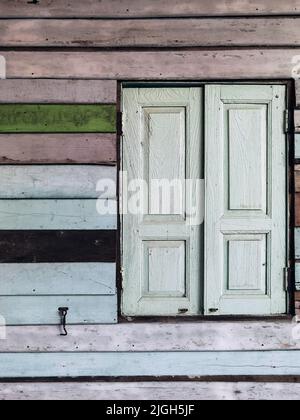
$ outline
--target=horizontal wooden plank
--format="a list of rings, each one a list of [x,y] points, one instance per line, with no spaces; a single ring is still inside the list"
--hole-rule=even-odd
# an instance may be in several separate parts
[[[43,164],[47,163],[56,164],[115,164],[117,159],[117,143],[115,134],[0,134],[0,164]],[[60,153],[56,153],[59,149]]]
[[[296,110],[294,115],[295,121],[295,131],[299,133],[300,133],[300,110]]]
[[[51,295],[55,296],[64,295],[114,295],[116,292],[116,265],[113,263],[65,264],[57,264],[0,264],[0,275],[1,279],[0,286],[0,296],[32,296]]]
[[[101,200],[101,207],[110,209],[113,213],[105,215],[100,215],[97,211],[95,199],[87,200],[40,200],[0,200],[0,230],[74,230],[113,230],[117,229],[117,202],[114,200]]]
[[[59,307],[69,307],[67,322],[70,324],[112,324],[117,321],[117,299],[116,295],[108,295],[106,296],[19,296],[15,297],[11,296],[0,297],[0,311],[1,315],[5,320],[7,325],[60,325],[60,315],[58,311]],[[57,327],[57,334],[59,335],[60,331]]]
[[[271,78],[291,78],[292,70],[292,61],[295,57],[300,55],[300,48],[285,48],[283,49],[260,49],[256,50],[250,49],[215,50],[145,51],[108,51],[90,52],[30,51],[0,51],[0,55],[6,58],[7,66],[7,78],[27,78],[82,79],[143,80],[186,80],[191,79],[200,80],[232,79]]]
[[[0,80],[0,103],[26,103],[30,104],[35,103],[53,103],[57,104],[61,103],[65,104],[69,103],[74,104],[105,104],[107,103],[112,104],[117,102],[117,85],[116,81],[100,80],[43,80],[30,79],[26,80],[22,79],[10,80]]]
[[[296,159],[300,159],[300,134],[296,134],[295,137],[295,157]]]
[[[85,231],[5,231],[0,231],[0,263],[41,263],[94,262],[116,262],[116,231],[110,230]]]
[[[58,383],[45,382],[25,383],[0,383],[0,396],[1,400],[12,401],[39,401],[43,400],[68,401],[86,400],[87,401],[118,401],[122,400],[131,401],[167,401],[220,401],[249,401],[298,401],[300,398],[300,383],[268,383],[248,382],[244,383],[238,382],[167,382],[163,381],[161,382],[77,382],[72,383],[68,382]]]
[[[200,0],[174,0],[168,3],[157,0],[104,0],[100,1],[90,0],[86,0],[84,3],[79,0],[74,0],[71,2],[54,1],[45,3],[43,2],[29,2],[25,0],[11,0],[0,3],[0,14],[2,18],[11,17],[78,17],[104,18],[105,17],[151,17],[164,16],[168,17],[173,16],[196,16],[251,15],[292,15],[300,13],[300,6],[298,0],[290,0],[286,3],[279,0],[265,0],[261,1],[257,0],[246,2],[239,0]]]
[[[300,364],[299,351],[280,351],[274,352],[270,351],[246,352],[210,352],[142,352],[128,353],[122,352],[84,353],[18,353],[2,353],[0,361],[0,378],[44,377],[86,377],[90,376],[107,377],[124,377],[147,376],[151,377],[168,376],[190,376],[194,377],[209,376],[243,376],[248,375],[259,376],[263,375],[268,376],[282,375],[289,376],[300,374]]]
[[[300,264],[297,263],[295,266],[295,276],[296,286],[296,290],[300,290]],[[296,258],[299,258],[299,232],[296,236]],[[299,301],[300,299],[300,294],[299,296]],[[297,230],[299,230],[298,228]],[[297,296],[296,297],[297,299]]]
[[[112,133],[116,131],[116,109],[115,105],[59,105],[9,104],[0,104],[0,133],[58,133],[79,132],[83,133],[94,132]]]
[[[296,75],[295,79],[296,97],[296,104],[299,108],[300,106],[300,78],[299,74],[297,75],[299,65],[298,64],[300,61],[299,57],[297,57],[294,62],[295,62],[295,71]]]
[[[300,259],[300,228],[296,228],[295,231],[295,257],[296,259]],[[300,277],[299,280],[300,282]]]
[[[109,198],[110,199],[116,198],[116,183],[117,171],[116,167],[91,165],[72,165],[68,166],[62,165],[4,165],[0,167],[0,176],[1,180],[0,187],[0,198],[11,199],[20,199],[24,198],[29,199],[59,199],[76,198],[80,199],[87,198],[87,199],[100,197],[103,199]],[[102,193],[97,190],[98,181],[108,180],[110,184],[106,192]]]
[[[228,46],[232,47],[241,46],[300,46],[300,39],[298,35],[300,22],[298,18],[277,18],[255,19],[251,18],[233,19],[202,19],[142,19],[133,21],[129,19],[119,20],[116,25],[116,20],[76,20],[76,26],[73,19],[46,20],[40,19],[28,20],[0,19],[0,46],[5,47],[85,47],[100,47],[104,48],[127,47],[213,47]]]
[[[294,170],[295,168],[295,188],[296,192],[300,192],[300,165],[296,164],[298,165],[295,165]]]
[[[109,351],[113,352],[126,351],[217,351],[236,351],[285,350],[300,349],[300,341],[294,339],[293,334],[294,325],[291,321],[259,322],[212,322],[207,321],[203,322],[141,323],[121,323],[113,326],[73,326],[69,328],[69,336],[63,340],[58,336],[56,327],[9,327],[6,331],[6,340],[0,340],[0,352],[72,352],[76,351],[91,352]]]
[[[300,225],[300,193],[296,193],[295,196],[295,223],[296,227],[299,227]],[[296,181],[299,186],[299,176],[296,176]]]

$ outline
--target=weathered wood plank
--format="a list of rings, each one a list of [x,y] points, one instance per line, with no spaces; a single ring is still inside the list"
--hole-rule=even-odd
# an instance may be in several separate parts
[[[295,195],[295,223],[296,227],[300,227],[300,194],[298,193],[296,194]]]
[[[0,51],[0,55],[5,56],[7,63],[7,78],[34,78],[79,79],[83,78],[98,79],[149,80],[208,79],[206,80],[227,79],[271,78],[291,78],[291,63],[294,57],[300,54],[300,49],[283,49],[251,50],[246,49],[225,51],[216,50],[198,51],[134,51],[128,52],[124,51],[94,52],[48,52],[34,51],[30,52],[22,51]]]
[[[114,295],[116,292],[116,266],[114,263],[64,264],[52,264],[0,264],[0,296],[29,296],[50,295],[54,296],[73,295]]]
[[[295,231],[295,257],[296,259],[300,259],[300,228],[296,228]],[[300,279],[299,280],[300,282]]]
[[[116,167],[92,165],[36,165],[2,165],[0,168],[0,175],[1,179],[0,188],[0,198],[11,199],[35,199],[62,199],[77,199],[88,199],[100,197],[103,199],[112,199],[116,198],[116,183],[117,171]],[[97,185],[100,180],[108,180],[111,184],[105,193],[97,192]]]
[[[298,72],[298,76],[296,75],[295,79],[296,95],[296,103],[299,108],[300,106],[300,77]],[[298,55],[294,62],[295,64],[295,74],[296,72],[297,73],[299,69],[300,59],[300,55]]]
[[[48,163],[55,164],[115,164],[117,159],[117,144],[116,135],[112,134],[0,134],[0,164],[44,164]],[[59,149],[60,153],[56,153]]]
[[[294,170],[295,168],[295,190],[296,192],[300,192],[300,165],[295,165]]]
[[[86,0],[84,3],[79,0],[74,0],[70,3],[58,1],[46,2],[29,2],[25,0],[10,0],[0,4],[0,14],[2,18],[13,17],[86,17],[98,18],[111,17],[151,17],[164,16],[168,17],[173,16],[185,17],[194,16],[253,15],[292,15],[300,13],[300,5],[298,0],[291,0],[288,2],[283,2],[279,0],[253,0],[246,2],[239,0],[200,0],[182,0],[174,0],[170,3],[165,3],[160,0],[104,0],[100,1],[90,0]]]
[[[295,157],[296,159],[300,159],[300,134],[296,134],[295,137]]]
[[[295,131],[298,133],[300,133],[300,110],[296,110],[294,115],[295,121]]]
[[[233,47],[240,46],[300,46],[299,27],[299,18],[235,19],[202,19],[171,19],[165,20],[161,19],[121,20],[116,24],[116,20],[76,20],[76,26],[73,19],[65,20],[10,20],[0,19],[0,46],[5,47],[95,47],[111,48],[122,47],[211,47],[229,46]]]
[[[117,202],[114,200],[102,200],[101,207],[110,209],[113,213],[105,215],[100,215],[97,211],[95,199],[87,200],[44,200],[41,199],[37,200],[0,200],[0,230],[96,230],[100,229],[105,230],[113,230],[117,229]]]
[[[35,103],[53,103],[57,104],[61,103],[66,104],[70,103],[73,104],[95,104],[97,103],[108,104],[116,103],[117,99],[117,85],[116,81],[102,80],[40,80],[31,79],[9,80],[0,80],[0,103],[26,103],[30,104]]]
[[[0,307],[1,315],[5,320],[7,325],[55,325],[59,326],[61,321],[58,309],[60,307],[69,307],[68,318],[68,324],[114,324],[117,320],[117,295],[108,295],[106,296],[20,296],[14,297],[10,296],[0,297]],[[58,327],[57,332],[59,336],[60,331]],[[2,367],[0,361],[0,373]]]
[[[34,51],[30,52],[24,51],[0,51],[0,55],[6,58],[7,66],[7,78],[25,78],[84,79],[88,78],[93,79],[154,80],[203,79],[212,80],[221,79],[282,78],[291,78],[292,70],[292,61],[296,55],[300,55],[300,49],[294,48],[286,49],[249,50],[245,49],[220,50],[176,51],[122,51],[80,52]]]
[[[155,351],[234,351],[285,350],[300,349],[300,341],[294,339],[293,334],[294,325],[291,321],[261,322],[207,322],[137,323],[121,323],[114,326],[73,326],[69,328],[69,336],[63,340],[58,336],[56,327],[9,327],[6,331],[6,340],[0,340],[0,352],[71,352],[76,351],[91,352],[112,351],[110,352]]]
[[[233,382],[194,382],[118,382],[114,383],[102,382],[58,383],[46,383],[42,382],[32,383],[0,383],[0,399],[11,401],[45,400],[68,401],[84,400],[89,401],[106,401],[110,400],[117,401],[123,400],[138,401],[148,400],[163,401],[169,400],[176,401],[214,401],[218,400],[237,401],[253,400],[272,401],[298,401],[300,398],[300,383],[265,383],[249,382],[245,383]]]
[[[296,289],[299,290],[300,290],[300,265],[298,262],[295,266],[295,273]],[[296,236],[296,245],[297,249],[296,252],[296,258],[300,259],[299,258],[299,232],[298,233]],[[298,228],[297,230],[298,232],[300,230]],[[300,297],[299,295],[299,299],[300,301]]]
[[[299,351],[289,351],[227,352],[142,352],[128,353],[122,352],[84,353],[2,353],[0,361],[0,378],[49,377],[87,377],[91,376],[106,377],[124,377],[147,376],[151,377],[168,376],[198,377],[205,376],[243,376],[247,375],[260,376],[274,376],[278,375],[289,376],[300,374],[300,364]],[[94,300],[98,298],[89,298]]]
[[[116,131],[116,105],[57,105],[0,104],[0,133],[58,133],[79,132],[83,133],[94,132],[110,132],[112,133]]]
[[[0,263],[63,263],[72,262],[76,263],[99,262],[116,262],[116,231],[112,230],[84,231],[13,231],[0,231]]]

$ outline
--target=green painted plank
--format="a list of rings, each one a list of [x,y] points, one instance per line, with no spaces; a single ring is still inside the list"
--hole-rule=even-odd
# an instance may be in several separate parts
[[[9,264],[0,264],[0,296],[43,296],[50,295],[54,296],[75,295],[86,295],[95,296],[116,294],[116,263],[49,263],[33,264],[11,263]]]
[[[0,133],[74,133],[79,132],[92,133],[96,132],[103,133],[112,133],[116,132],[116,105],[44,105],[10,104],[0,104]]]
[[[80,353],[0,353],[0,378],[49,377],[85,377],[94,376],[99,377],[170,376],[245,376],[249,375],[258,376],[293,376],[300,375],[300,351],[276,351],[214,352],[118,352],[90,353],[86,352]]]
[[[58,309],[60,307],[69,307],[68,320],[68,324],[78,325],[91,324],[112,324],[117,322],[117,295],[88,296],[73,296],[67,295],[65,296],[8,296],[0,297],[0,315],[1,313],[0,323],[4,317],[6,325],[60,325],[60,319]]]

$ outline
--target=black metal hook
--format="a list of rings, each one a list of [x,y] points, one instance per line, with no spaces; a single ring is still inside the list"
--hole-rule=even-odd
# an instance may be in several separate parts
[[[68,334],[66,327],[67,323],[67,321],[66,319],[68,314],[69,308],[65,307],[62,307],[58,308],[59,313],[61,317],[61,325],[63,329],[64,333],[61,333],[61,336],[67,336]]]

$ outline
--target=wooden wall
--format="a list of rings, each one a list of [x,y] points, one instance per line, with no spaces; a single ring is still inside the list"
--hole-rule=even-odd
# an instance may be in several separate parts
[[[110,264],[114,273],[116,256],[116,218],[96,220],[90,202],[95,199],[93,187],[97,177],[116,177],[117,147],[116,128],[117,81],[136,80],[154,81],[177,80],[281,80],[300,79],[300,0],[256,0],[245,2],[241,0],[197,0],[164,2],[160,0],[96,0],[79,1],[41,0],[34,2],[23,0],[2,0],[0,4],[0,55],[6,59],[6,80],[0,80],[0,161],[1,165],[0,208],[0,244],[2,264],[10,264],[10,277],[14,286],[11,292],[4,281],[0,291],[0,304],[9,316],[19,294],[18,270],[29,270],[28,278],[33,278],[22,304],[29,309],[39,299],[38,308],[49,296],[42,312],[37,310],[28,315],[33,324],[61,304],[72,302],[78,309],[71,321],[95,319],[99,322],[116,322],[117,310],[114,280],[107,274],[104,290],[98,291],[98,296],[90,296],[74,274],[73,263],[81,263],[83,272],[93,263]],[[69,355],[67,360],[60,356],[62,342],[56,345],[50,359],[54,368],[43,372],[43,355],[39,355],[40,347],[35,347],[33,356],[22,345],[17,347],[18,363],[11,351],[14,346],[12,337],[0,349],[5,355],[0,366],[0,375],[27,376],[22,366],[37,363],[31,374],[66,376],[91,373],[88,366],[94,365],[93,374],[109,374],[147,375],[156,374],[157,348],[152,353],[127,355],[125,348],[122,358],[113,352],[103,355],[97,338],[96,355]],[[168,352],[164,373],[170,375],[189,372],[194,375],[205,373],[198,366],[212,365],[209,375],[220,373],[218,366],[230,366],[229,360],[238,360],[239,370],[225,369],[230,374],[270,374],[269,364],[275,365],[273,372],[300,374],[300,367],[285,369],[297,356],[295,348],[280,352],[282,348],[270,343],[269,335],[264,334],[260,346],[275,351],[265,354],[262,362],[258,346],[244,357],[238,345],[226,356],[230,338],[220,334],[221,345],[214,356],[197,353],[188,366],[189,355],[182,354],[176,359],[171,346],[162,349]],[[41,274],[36,271],[37,265],[44,270],[43,279],[49,278],[61,268],[55,264],[68,264],[68,270],[62,281],[73,282],[74,295],[65,296],[66,290],[61,290],[63,299],[52,294],[58,285],[49,290],[37,287]],[[65,189],[59,183],[61,167],[66,175],[64,181],[75,180],[76,189]],[[300,119],[297,112],[295,122],[299,133],[296,144],[296,157],[300,159]],[[72,206],[75,212],[72,219],[67,221],[60,209]],[[56,178],[56,190],[44,180],[42,174]],[[63,351],[77,352],[73,341],[69,341]],[[296,224],[300,226],[300,202],[296,207]],[[300,261],[300,231],[296,230],[299,245],[295,252]],[[158,325],[151,334],[166,337]],[[36,340],[40,333],[32,328],[28,334]],[[300,108],[300,84],[297,80],[297,103]],[[127,360],[127,373],[122,367],[120,360]],[[12,323],[23,323],[21,313]],[[12,331],[15,338],[20,336],[20,329]],[[296,166],[296,189],[298,176],[300,167]],[[180,361],[178,369],[174,369],[175,359]],[[72,367],[74,360],[78,361],[77,371]],[[135,349],[136,337],[129,344]],[[7,370],[7,366],[15,366],[15,371]],[[52,312],[49,323],[56,321]],[[104,199],[116,201],[115,195]],[[83,330],[76,326],[78,335]],[[105,370],[104,363],[111,368]]]

